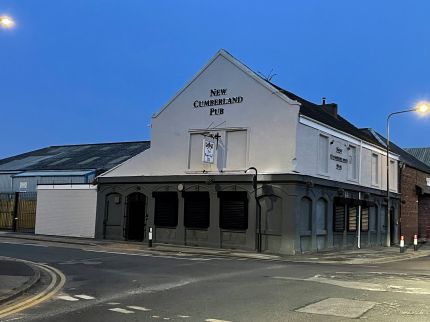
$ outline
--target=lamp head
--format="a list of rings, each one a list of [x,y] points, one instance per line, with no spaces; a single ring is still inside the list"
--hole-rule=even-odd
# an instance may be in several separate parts
[[[6,28],[10,28],[14,27],[15,23],[13,19],[11,17],[7,16],[0,16],[0,27]]]
[[[425,102],[421,102],[419,103],[418,103],[415,109],[419,114],[424,115],[430,112],[430,107],[429,103]]]

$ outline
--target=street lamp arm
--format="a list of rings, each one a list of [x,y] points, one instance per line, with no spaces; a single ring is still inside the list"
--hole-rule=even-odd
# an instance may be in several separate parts
[[[387,123],[391,117],[395,115],[405,113],[412,112],[416,111],[416,108],[412,109],[405,110],[394,112],[389,114],[387,118]]]

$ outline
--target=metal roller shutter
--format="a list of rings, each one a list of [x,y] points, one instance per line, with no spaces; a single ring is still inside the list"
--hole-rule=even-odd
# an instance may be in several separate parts
[[[178,223],[178,200],[176,192],[154,192],[153,196],[155,199],[155,207],[154,220],[155,226],[162,227],[176,227]]]
[[[225,229],[246,230],[248,227],[248,201],[246,192],[219,192],[218,196],[220,199],[220,228]]]
[[[183,192],[184,202],[184,224],[186,228],[201,228],[205,229],[209,227],[210,207],[210,198],[208,192]]]

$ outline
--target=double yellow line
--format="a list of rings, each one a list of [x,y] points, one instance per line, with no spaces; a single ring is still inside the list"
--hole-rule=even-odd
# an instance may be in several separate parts
[[[23,260],[19,260],[19,261],[27,263],[37,267],[43,270],[48,273],[51,277],[51,281],[47,288],[41,292],[20,302],[8,306],[0,311],[0,318],[3,318],[12,314],[17,313],[21,311],[36,305],[51,298],[54,295],[65,285],[66,279],[63,273],[55,268],[44,264],[40,264],[28,261]]]

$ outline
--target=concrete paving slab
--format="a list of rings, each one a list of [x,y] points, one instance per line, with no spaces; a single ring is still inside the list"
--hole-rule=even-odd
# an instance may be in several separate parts
[[[376,302],[356,300],[347,299],[343,298],[329,298],[306,306],[295,311],[299,312],[323,315],[327,315],[350,318],[358,318],[371,309],[377,304]]]
[[[31,278],[31,276],[18,276],[0,275],[0,299],[8,295],[12,292],[13,293],[15,289],[29,282]]]
[[[3,257],[0,257],[0,305],[9,301],[19,296],[28,290],[40,280],[40,273],[38,269],[28,264],[21,261]]]

